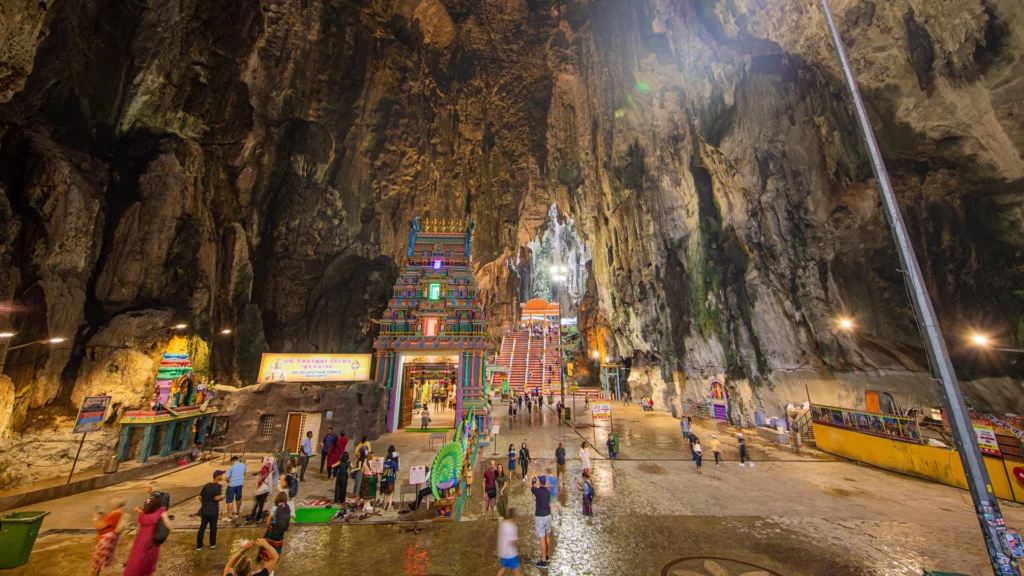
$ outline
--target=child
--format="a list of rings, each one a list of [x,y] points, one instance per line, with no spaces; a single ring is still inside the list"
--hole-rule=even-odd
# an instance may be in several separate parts
[[[592,503],[594,495],[594,490],[590,480],[589,472],[584,471],[581,478],[576,479],[576,484],[578,488],[583,494],[583,515],[588,516],[592,516]]]

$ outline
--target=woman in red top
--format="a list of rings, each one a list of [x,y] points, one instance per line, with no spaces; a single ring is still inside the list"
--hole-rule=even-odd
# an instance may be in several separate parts
[[[139,514],[137,522],[138,528],[132,548],[124,572],[124,576],[148,576],[155,573],[158,559],[160,545],[154,541],[154,534],[158,522],[163,522],[169,530],[171,526],[166,514],[166,509],[162,504],[162,498],[151,498],[146,501],[143,508],[137,508],[133,510]]]
[[[94,513],[93,524],[97,534],[97,543],[92,555],[91,568],[91,576],[98,576],[103,568],[110,565],[115,559],[120,536],[124,528],[123,513],[124,499],[117,497],[111,500],[111,511],[105,515],[99,509]]]

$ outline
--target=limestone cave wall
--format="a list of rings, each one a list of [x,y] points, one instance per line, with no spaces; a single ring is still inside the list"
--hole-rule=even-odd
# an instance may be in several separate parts
[[[708,376],[725,376],[739,414],[803,398],[801,382],[814,381],[833,402],[866,386],[912,391],[921,403],[931,394],[919,338],[871,173],[818,4],[743,0],[183,0],[17,0],[0,5],[0,328],[19,333],[1,345],[0,436],[37,434],[87,391],[149,385],[114,381],[111,374],[146,373],[143,358],[179,321],[210,346],[210,370],[219,383],[250,383],[262,351],[367,351],[403,256],[408,222],[413,215],[476,219],[474,259],[495,334],[517,316],[523,250],[551,221],[551,207],[571,221],[589,256],[579,314],[585,342],[632,364],[631,383],[669,410],[699,396]],[[974,353],[961,343],[965,330],[981,327],[1008,347],[1024,344],[1024,108],[1024,6],[1013,0],[834,0],[835,10],[951,349],[976,402],[1008,410],[1024,409],[1015,388],[1024,371],[1013,356]],[[862,332],[840,335],[832,323],[839,313],[853,316]],[[49,335],[65,336],[64,345],[6,348]]]

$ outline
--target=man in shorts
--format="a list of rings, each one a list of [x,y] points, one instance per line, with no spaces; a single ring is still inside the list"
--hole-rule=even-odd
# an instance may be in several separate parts
[[[228,483],[225,500],[227,504],[227,509],[229,516],[232,516],[231,509],[231,504],[235,503],[235,508],[233,516],[237,517],[239,516],[242,503],[242,490],[246,471],[246,467],[244,463],[240,461],[237,455],[231,456],[231,464],[224,478]]]
[[[563,484],[566,470],[566,455],[563,443],[560,442],[555,452],[556,466],[557,484]]]
[[[498,531],[498,542],[497,547],[500,560],[500,567],[497,576],[501,576],[508,571],[518,576],[521,572],[520,567],[520,559],[517,546],[518,536],[517,527],[515,521],[515,509],[510,507],[507,511],[505,519],[499,524]]]
[[[535,564],[540,568],[548,568],[548,562],[549,536],[551,532],[552,522],[550,507],[550,492],[546,485],[546,478],[534,476],[531,480],[531,491],[535,498],[535,524],[536,534],[540,542],[541,552],[541,560]]]

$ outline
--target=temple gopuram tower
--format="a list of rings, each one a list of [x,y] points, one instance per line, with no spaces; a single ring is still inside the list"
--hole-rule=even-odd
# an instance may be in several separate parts
[[[489,390],[485,380],[485,353],[490,344],[486,319],[477,290],[471,257],[472,236],[474,225],[471,220],[426,220],[421,223],[417,216],[410,224],[406,262],[380,324],[380,332],[375,342],[376,356],[376,381],[388,387],[387,431],[393,431],[410,425],[414,403],[415,384],[410,376],[418,365],[446,365],[456,369],[456,428],[464,418],[475,417],[479,429],[486,425]]]

